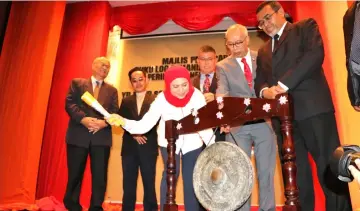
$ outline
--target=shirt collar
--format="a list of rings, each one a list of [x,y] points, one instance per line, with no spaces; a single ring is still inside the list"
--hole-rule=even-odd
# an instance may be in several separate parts
[[[209,77],[210,79],[214,77],[213,76],[215,72],[211,72],[213,73],[209,73]],[[201,73],[201,78],[205,78],[206,76],[206,74]]]
[[[142,91],[144,92],[137,92],[135,93],[137,98],[141,98],[144,97],[147,91]]]
[[[101,86],[103,82],[102,80],[96,80],[94,76],[91,76],[91,80],[93,85],[95,86],[96,85],[96,81],[97,81],[101,84],[98,84]]]
[[[280,38],[282,34],[287,23],[287,20],[280,29],[277,34],[279,35],[279,39]]]

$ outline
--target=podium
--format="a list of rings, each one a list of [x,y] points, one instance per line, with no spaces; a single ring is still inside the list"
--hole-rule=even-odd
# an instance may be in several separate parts
[[[278,117],[281,122],[281,129],[283,136],[283,144],[282,148],[283,158],[282,168],[284,183],[285,204],[283,208],[284,211],[300,211],[299,196],[299,191],[296,182],[296,174],[297,168],[295,162],[296,157],[294,147],[292,133],[292,102],[291,97],[287,94],[279,94],[273,100],[254,98],[218,97],[215,100],[198,110],[193,110],[191,114],[178,121],[172,120],[165,121],[165,137],[168,142],[167,148],[168,158],[166,166],[167,174],[167,185],[166,202],[164,206],[164,211],[178,211],[178,207],[175,200],[176,186],[176,170],[175,153],[176,147],[175,143],[179,135],[187,134],[206,129],[217,127],[223,125],[230,125],[230,127],[240,126],[247,122],[274,117]]]

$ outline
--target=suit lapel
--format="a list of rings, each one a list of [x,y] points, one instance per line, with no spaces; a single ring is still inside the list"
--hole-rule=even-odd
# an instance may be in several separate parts
[[[293,24],[292,24],[288,22],[289,23],[286,23],[285,27],[281,36],[279,40],[279,42],[277,46],[274,46],[274,49],[273,54],[277,53],[276,52],[280,47],[284,41],[286,39],[287,35],[292,28],[293,28]]]
[[[193,81],[193,86],[198,89],[201,90],[200,87],[200,75],[202,74],[200,74],[196,76],[195,77]]]
[[[240,74],[235,74],[238,75],[240,80],[243,80],[239,82],[239,84],[243,84],[245,88],[246,89],[250,92],[251,91],[244,74],[244,71],[240,65],[237,61],[236,58],[232,57],[229,57],[231,66],[235,67],[234,68],[234,71],[239,72],[237,71],[241,71]]]
[[[137,117],[138,117],[138,111],[137,106],[136,93],[134,92],[132,96],[131,94],[130,101],[130,107],[132,115],[134,118]]]
[[[146,109],[147,104],[148,106],[148,102],[150,98],[150,96],[147,92],[144,97],[143,103],[142,103],[139,116],[143,116],[145,112],[144,112]]]
[[[97,99],[100,104],[103,105],[104,105],[107,98],[107,90],[108,86],[103,80],[103,82],[100,88],[99,92],[98,99]]]
[[[250,54],[252,66],[251,69],[252,67],[252,75],[253,81],[255,80],[256,76],[256,67],[257,69],[256,60],[257,56],[255,52],[251,51],[250,50]]]
[[[209,89],[210,92],[214,94],[216,93],[217,86],[217,82],[216,73],[215,71],[212,79],[211,84],[211,85]]]
[[[93,88],[91,80],[91,79],[92,78],[88,79],[84,87],[85,92],[88,91],[93,97]]]

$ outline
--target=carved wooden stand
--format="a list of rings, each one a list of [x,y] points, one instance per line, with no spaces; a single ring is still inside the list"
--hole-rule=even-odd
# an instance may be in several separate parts
[[[273,117],[279,117],[281,121],[281,127],[284,140],[282,148],[284,161],[282,165],[283,177],[285,184],[285,204],[283,208],[284,211],[300,211],[299,198],[299,193],[296,182],[296,174],[297,168],[295,162],[295,154],[292,133],[292,102],[290,96],[286,94],[282,94],[277,96],[275,100],[270,100],[254,98],[241,98],[229,97],[219,98],[198,110],[196,116],[190,115],[178,121],[170,120],[166,122],[166,127],[165,136],[168,141],[167,152],[168,152],[167,169],[167,186],[166,203],[164,206],[164,211],[177,211],[178,209],[175,199],[176,187],[176,170],[175,153],[176,147],[175,142],[179,135],[191,133],[198,131],[223,125],[229,125],[232,127],[243,125],[245,122],[263,119]],[[220,119],[216,116],[220,111],[223,117]],[[200,118],[198,124],[195,124],[195,118]]]

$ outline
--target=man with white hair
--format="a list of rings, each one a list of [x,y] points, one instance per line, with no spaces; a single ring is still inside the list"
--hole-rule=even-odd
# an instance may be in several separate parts
[[[112,143],[112,130],[110,125],[106,123],[102,115],[81,100],[81,96],[86,92],[91,93],[105,109],[111,113],[118,112],[118,93],[116,88],[108,84],[104,80],[108,75],[110,68],[110,61],[104,57],[96,57],[92,64],[92,76],[89,78],[76,78],[72,80],[65,101],[65,109],[69,116],[69,122],[66,135],[67,166],[68,170],[68,178],[66,192],[63,201],[66,208],[71,211],[81,211],[82,208],[79,202],[82,181],[88,156],[90,156],[91,173],[92,181],[92,191],[89,211],[103,211],[102,205],[106,191],[107,181],[108,162]]]
[[[254,147],[254,152],[258,177],[259,187],[259,210],[266,211],[275,211],[274,175],[276,163],[276,145],[272,129],[264,120],[260,120],[246,123],[242,126],[232,128],[228,127],[221,129],[227,133],[226,137],[226,141],[235,142],[250,158],[252,147]],[[236,24],[229,27],[225,34],[226,45],[230,52],[230,56],[217,63],[217,67],[218,87],[216,92],[216,96],[242,97],[247,98],[256,98],[254,87],[254,80],[256,76],[256,61],[257,53],[250,50],[248,46],[250,40],[248,33],[247,28],[239,24]],[[250,199],[238,210],[245,211],[250,210]]]

